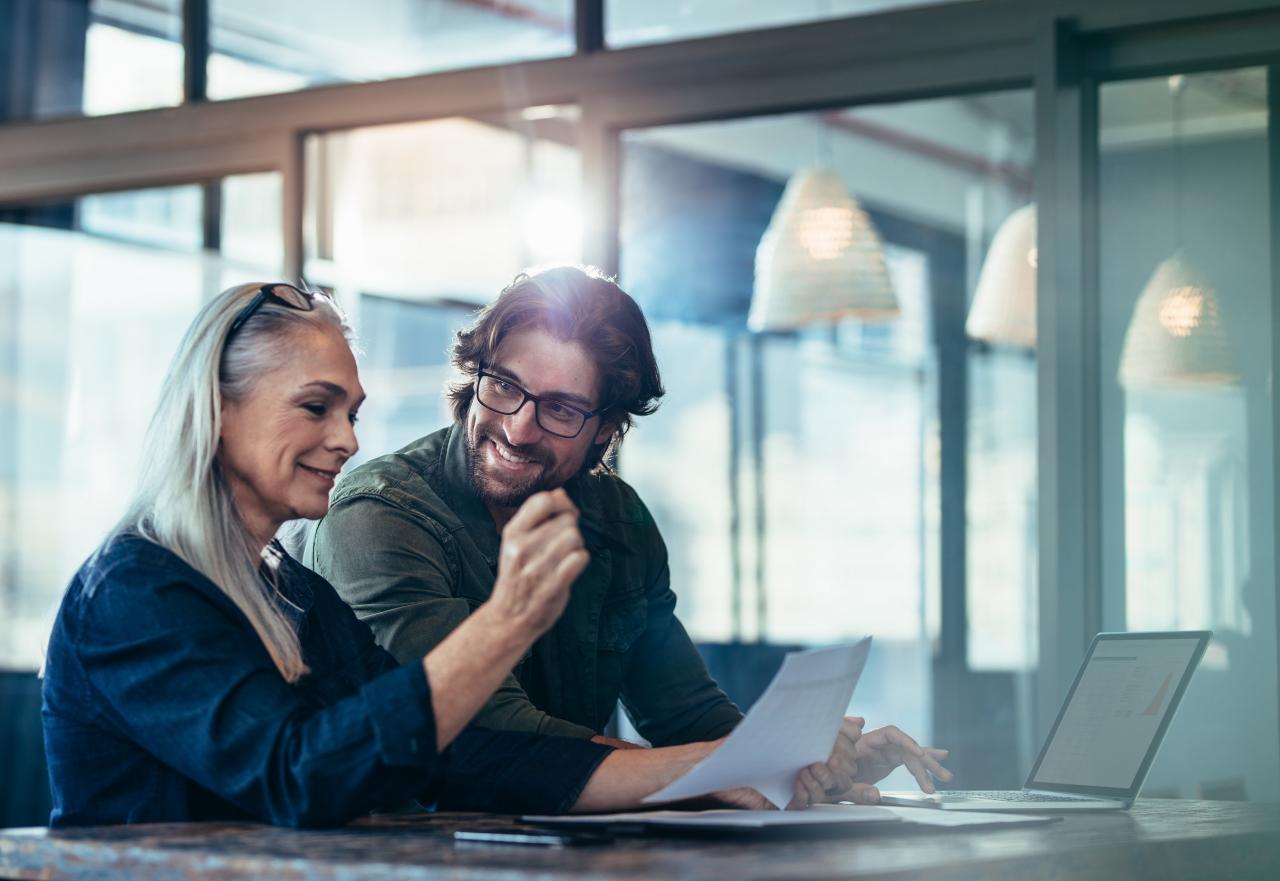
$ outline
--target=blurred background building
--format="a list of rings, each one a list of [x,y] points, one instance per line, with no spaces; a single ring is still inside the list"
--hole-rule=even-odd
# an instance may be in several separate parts
[[[200,304],[230,283],[298,277],[335,292],[352,316],[363,351],[362,459],[392,450],[448,421],[441,395],[451,335],[523,267],[586,260],[616,274],[648,314],[669,395],[628,437],[617,466],[652,508],[668,542],[679,613],[730,693],[745,706],[763,689],[786,647],[828,644],[871,632],[877,643],[853,707],[874,725],[892,722],[951,751],[960,786],[1018,786],[1094,632],[1211,627],[1216,637],[1151,774],[1147,794],[1271,799],[1280,783],[1276,598],[1277,412],[1275,404],[1280,6],[1249,0],[801,0],[369,0],[365,4],[223,0],[0,0],[0,669],[0,826],[40,823],[47,816],[34,674],[64,584],[118,515],[138,468],[139,444],[171,351]],[[838,288],[837,308],[813,304]]]

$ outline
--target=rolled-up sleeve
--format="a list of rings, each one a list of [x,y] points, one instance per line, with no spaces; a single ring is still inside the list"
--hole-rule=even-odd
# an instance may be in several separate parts
[[[373,728],[379,753],[386,765],[405,767],[433,767],[437,753],[436,736],[430,689],[421,663],[411,663],[382,674],[364,686],[360,693]]]
[[[611,747],[577,738],[545,736],[524,732],[498,731],[473,727],[465,730],[446,751],[431,791],[442,809],[465,811],[495,811],[530,814],[566,813],[571,809],[601,762],[613,751]]]

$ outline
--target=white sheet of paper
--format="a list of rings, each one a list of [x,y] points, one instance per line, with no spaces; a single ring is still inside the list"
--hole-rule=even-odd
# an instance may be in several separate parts
[[[841,723],[870,650],[871,638],[867,637],[854,644],[787,654],[774,680],[722,745],[679,779],[643,800],[647,803],[684,799],[740,787],[754,787],[780,809],[792,799],[796,774],[805,766],[828,759],[835,744]]]
[[[741,828],[746,829],[785,826],[812,826],[860,823],[897,823],[902,819],[890,808],[874,806],[851,806],[852,810],[827,812],[805,811],[755,811],[724,809],[691,812],[673,811],[659,811],[577,816],[522,816],[522,821],[532,823],[551,823],[557,825],[591,826],[630,823],[645,825],[673,827]]]

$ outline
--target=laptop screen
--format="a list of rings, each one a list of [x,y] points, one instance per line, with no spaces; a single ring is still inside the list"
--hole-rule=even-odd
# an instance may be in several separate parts
[[[1096,638],[1027,784],[1033,788],[1079,788],[1130,791],[1131,798],[1147,771],[1172,714],[1208,641],[1207,632],[1156,634],[1101,634]]]

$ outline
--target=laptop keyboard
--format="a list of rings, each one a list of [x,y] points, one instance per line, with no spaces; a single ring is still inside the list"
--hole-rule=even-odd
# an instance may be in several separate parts
[[[964,792],[942,793],[945,798],[960,800],[990,800],[1010,802],[1032,802],[1036,803],[1055,802],[1078,802],[1083,799],[1077,797],[1030,793],[1021,791],[1000,790],[996,791],[973,791],[969,790]]]

